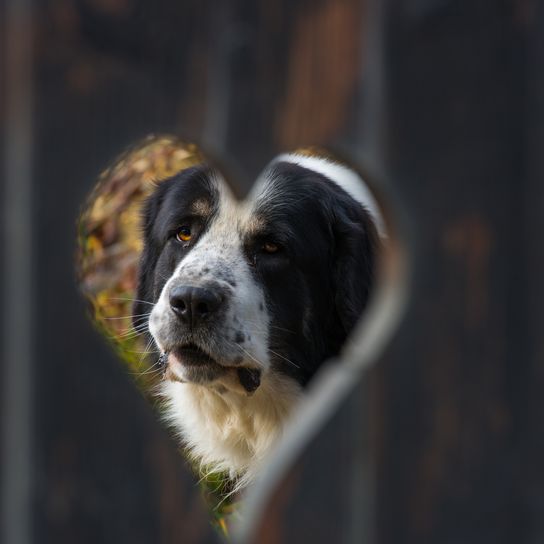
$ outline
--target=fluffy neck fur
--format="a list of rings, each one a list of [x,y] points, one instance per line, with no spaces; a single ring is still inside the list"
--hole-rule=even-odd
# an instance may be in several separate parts
[[[270,372],[262,381],[260,386],[251,397],[228,391],[221,393],[207,387],[188,383],[165,382],[160,395],[166,400],[166,420],[180,435],[191,456],[199,465],[202,473],[225,472],[236,482],[236,491],[242,488],[255,479],[261,463],[274,447],[280,437],[287,418],[293,406],[300,398],[302,393],[300,387],[293,380]]]

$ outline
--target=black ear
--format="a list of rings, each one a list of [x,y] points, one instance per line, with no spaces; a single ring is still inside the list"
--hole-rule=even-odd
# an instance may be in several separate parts
[[[374,283],[375,270],[380,241],[376,226],[370,214],[357,202],[350,197],[346,195],[337,198],[337,202],[333,207],[333,231],[335,239],[334,274],[335,301],[336,309],[342,327],[346,335],[350,333],[367,305]]]
[[[141,317],[150,313],[154,299],[155,268],[160,255],[160,248],[157,244],[153,242],[153,228],[167,189],[168,182],[163,182],[144,203],[142,215],[142,233],[144,246],[138,269],[137,278],[137,287],[133,309],[133,328],[146,322],[148,317]]]

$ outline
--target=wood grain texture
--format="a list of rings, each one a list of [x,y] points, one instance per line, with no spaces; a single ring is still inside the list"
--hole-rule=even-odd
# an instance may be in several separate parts
[[[412,300],[405,325],[385,367],[386,379],[385,403],[389,402],[384,452],[378,467],[378,532],[383,542],[509,542],[526,538],[525,510],[516,484],[520,450],[515,439],[529,353],[523,323],[527,318],[522,285],[527,269],[517,229],[524,216],[525,139],[523,135],[526,84],[524,27],[517,20],[515,4],[484,5],[422,2],[418,6],[392,1],[386,14],[386,85],[389,93],[388,166],[403,201],[413,213],[416,256]]]

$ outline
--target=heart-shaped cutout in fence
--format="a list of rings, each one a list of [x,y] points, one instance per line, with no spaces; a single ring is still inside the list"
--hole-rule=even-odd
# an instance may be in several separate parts
[[[149,138],[123,155],[101,177],[79,220],[79,268],[80,286],[91,305],[94,321],[115,347],[146,394],[158,393],[165,401],[162,413],[182,440],[188,457],[215,493],[207,495],[230,511],[225,499],[251,482],[280,438],[284,426],[324,361],[337,357],[369,303],[376,281],[377,262],[386,239],[382,214],[372,193],[357,173],[321,150],[305,149],[277,157],[264,170],[246,199],[238,202],[221,173],[212,167],[197,147],[167,136]]]

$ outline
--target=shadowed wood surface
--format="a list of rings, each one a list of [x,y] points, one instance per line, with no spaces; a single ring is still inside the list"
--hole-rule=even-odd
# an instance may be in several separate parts
[[[371,19],[365,0],[232,1],[59,0],[34,4],[28,34],[33,43],[34,125],[33,286],[36,300],[33,337],[34,441],[31,516],[34,541],[59,543],[114,542],[212,542],[217,540],[192,475],[115,358],[88,323],[74,279],[75,223],[79,208],[101,170],[127,146],[150,133],[171,132],[209,149],[246,190],[265,163],[280,150],[311,144],[347,150],[356,163],[371,154],[411,219],[402,226],[415,262],[410,302],[403,323],[368,380],[357,385],[304,451],[271,498],[253,536],[253,542],[479,542],[539,542],[544,538],[543,407],[543,250],[539,238],[544,226],[541,141],[544,135],[543,27],[541,6],[528,0],[496,2],[410,0],[381,2],[381,19]],[[382,51],[367,51],[366,32],[382,29]],[[7,114],[1,97],[0,126]]]

